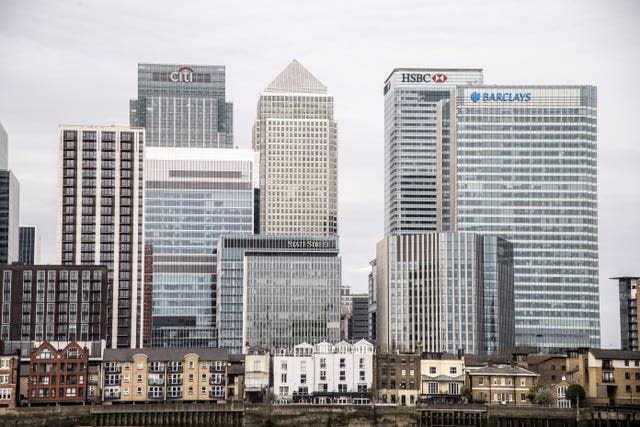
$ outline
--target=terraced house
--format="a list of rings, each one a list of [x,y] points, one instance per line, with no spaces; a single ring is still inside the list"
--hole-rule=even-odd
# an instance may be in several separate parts
[[[105,350],[103,360],[103,402],[120,403],[186,401],[201,402],[224,402],[228,395],[227,367],[229,359],[227,350],[214,348],[149,348],[145,349],[114,349]]]

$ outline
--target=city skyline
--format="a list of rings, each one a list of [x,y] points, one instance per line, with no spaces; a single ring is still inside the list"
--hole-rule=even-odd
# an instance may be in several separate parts
[[[550,3],[557,13],[547,14],[542,6],[502,4],[500,24],[491,20],[491,6],[469,3],[465,7],[430,3],[402,3],[386,9],[341,5],[340,9],[294,8],[292,3],[284,3],[282,17],[262,23],[263,7],[202,10],[199,17],[189,7],[166,16],[169,4],[151,10],[142,6],[121,4],[101,6],[12,2],[0,22],[0,61],[12,76],[0,82],[0,120],[9,134],[9,165],[21,183],[21,224],[35,224],[42,228],[43,262],[55,262],[55,217],[48,211],[55,207],[56,129],[61,123],[128,124],[128,100],[135,97],[135,75],[138,62],[204,63],[226,65],[228,101],[234,103],[234,145],[248,149],[258,95],[267,81],[295,57],[329,87],[335,99],[339,147],[339,223],[345,283],[357,291],[365,290],[369,262],[375,255],[375,242],[383,237],[383,82],[388,73],[399,67],[483,67],[486,81],[513,84],[592,84],[598,86],[599,104],[598,122],[600,283],[603,348],[619,346],[617,314],[617,284],[608,277],[638,274],[640,255],[632,250],[640,235],[640,226],[633,213],[640,209],[640,189],[625,184],[640,182],[638,138],[630,126],[639,109],[633,102],[640,94],[631,72],[638,66],[638,57],[627,54],[639,48],[639,39],[631,18],[638,15],[638,5],[622,1],[612,6],[585,4],[579,10],[566,3]],[[116,34],[97,24],[118,17],[131,24],[131,31],[124,25]],[[226,17],[210,38],[206,21],[214,13]],[[73,30],[84,34],[77,39],[63,24],[69,20],[83,23]],[[292,20],[306,13],[315,13],[313,26]],[[532,34],[525,29],[540,23],[550,34]],[[255,34],[273,27],[274,31],[257,43]],[[444,23],[444,17],[455,12],[458,16],[456,25]],[[178,31],[190,16],[196,21],[184,31]],[[296,31],[278,30],[278,23],[292,25]],[[434,26],[425,29],[422,19],[428,15]],[[150,21],[141,28],[136,25],[141,16]],[[158,22],[177,29],[168,32]],[[132,46],[128,41],[134,37],[140,37]],[[50,182],[41,178],[50,174]]]

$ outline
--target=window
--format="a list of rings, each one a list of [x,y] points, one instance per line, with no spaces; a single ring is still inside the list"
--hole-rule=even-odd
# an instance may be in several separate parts
[[[455,375],[457,374],[457,368],[455,367],[450,367],[450,374]]]
[[[346,368],[346,359],[344,358],[340,358],[340,366],[338,367],[342,368]]]
[[[326,381],[326,370],[321,370],[320,373],[320,381]]]
[[[346,393],[347,391],[347,385],[345,384],[338,384],[338,392],[341,393]]]
[[[138,376],[137,374],[137,382],[140,383],[143,381],[143,376],[139,374]]]
[[[458,395],[459,393],[459,384],[457,383],[449,383],[449,394]]]
[[[281,364],[281,370],[286,371],[287,369],[287,363],[286,361],[282,361]]]
[[[436,374],[437,370],[436,371],[436,367],[432,366],[430,367],[429,368],[429,374]]]
[[[301,374],[300,377],[300,384],[306,384],[307,382],[307,375],[305,374]]]
[[[484,385],[484,377],[479,377],[478,380],[478,385]]]
[[[427,386],[428,392],[428,394],[438,394],[439,390],[438,387],[438,383],[434,382],[429,382]]]
[[[326,368],[326,358],[320,358],[320,368]]]
[[[525,378],[521,378],[520,381],[520,386],[523,387],[526,385],[526,380]]]
[[[346,381],[346,371],[342,370],[340,371],[339,372],[339,380],[342,381]]]
[[[287,373],[282,373],[281,376],[281,382],[283,383],[287,383]]]
[[[565,398],[566,388],[566,386],[558,386],[556,390],[558,399],[559,398]]]

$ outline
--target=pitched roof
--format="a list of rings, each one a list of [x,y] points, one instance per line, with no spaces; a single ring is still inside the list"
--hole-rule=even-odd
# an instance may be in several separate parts
[[[607,359],[630,360],[640,360],[640,351],[633,351],[614,349],[591,349],[590,352],[595,358],[600,359]]]
[[[214,348],[144,348],[142,349],[105,349],[103,357],[103,361],[127,361],[132,360],[135,355],[140,354],[146,355],[149,361],[182,361],[187,354],[197,354],[201,360],[229,360],[228,352],[226,349]]]
[[[468,373],[470,375],[503,375],[526,376],[539,376],[538,374],[517,366],[501,365],[480,368],[476,370]]]
[[[327,93],[327,88],[322,83],[297,61],[295,59],[266,87],[265,92],[279,92],[302,93]]]

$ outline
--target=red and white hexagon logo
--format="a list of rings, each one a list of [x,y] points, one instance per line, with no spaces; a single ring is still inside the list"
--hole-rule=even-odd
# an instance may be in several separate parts
[[[447,80],[447,76],[445,74],[441,73],[437,73],[432,75],[432,80],[436,83],[443,83]]]

